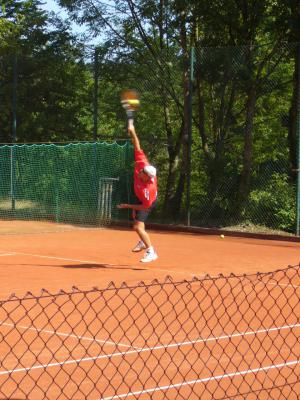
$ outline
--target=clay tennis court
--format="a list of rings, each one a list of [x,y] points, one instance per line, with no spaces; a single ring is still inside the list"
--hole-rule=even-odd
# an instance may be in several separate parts
[[[7,399],[154,399],[287,399],[296,399],[300,389],[299,299],[300,291],[300,278],[299,269],[300,243],[295,241],[259,239],[225,236],[160,231],[151,231],[151,237],[160,258],[156,261],[148,264],[139,263],[142,254],[133,254],[130,249],[136,244],[136,234],[129,229],[100,229],[65,227],[43,223],[34,231],[29,223],[19,222],[19,227],[3,221],[0,249],[1,300],[10,299],[1,303],[1,343],[2,365],[0,369],[0,399]]]
[[[130,249],[137,243],[137,235],[130,229],[108,229],[78,228],[48,223],[22,221],[8,222],[0,223],[0,258],[1,299],[5,298],[12,293],[24,294],[27,290],[38,294],[42,287],[52,291],[63,289],[67,290],[74,286],[81,288],[90,288],[94,286],[105,288],[111,280],[117,285],[124,281],[128,283],[161,279],[168,275],[178,280],[189,279],[194,276],[200,277],[207,274],[214,276],[221,274],[247,274],[259,272],[267,272],[298,264],[300,260],[300,242],[266,240],[227,236],[222,240],[219,235],[210,235],[160,231],[151,231],[151,238],[160,257],[156,262],[145,264],[139,262],[143,253],[133,254]]]

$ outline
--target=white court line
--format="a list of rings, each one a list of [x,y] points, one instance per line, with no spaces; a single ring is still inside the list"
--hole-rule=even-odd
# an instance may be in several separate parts
[[[26,330],[32,330],[38,332],[57,335],[58,336],[70,337],[75,338],[81,340],[85,340],[93,342],[97,342],[100,343],[113,345],[117,347],[125,347],[129,348],[140,349],[133,346],[120,343],[116,343],[111,341],[98,339],[84,336],[77,335],[55,331],[43,329],[39,329],[37,328],[11,324],[0,321],[0,326],[8,326]]]
[[[64,361],[55,363],[46,364],[29,367],[10,370],[4,371],[0,371],[0,376],[14,373],[46,368],[67,365],[72,364],[109,358],[140,353],[149,352],[149,351],[158,350],[177,347],[199,343],[203,343],[220,340],[229,339],[236,337],[245,336],[256,335],[261,333],[272,332],[287,329],[299,328],[300,324],[295,324],[291,325],[287,325],[280,327],[275,327],[263,330],[251,331],[229,335],[225,335],[217,337],[212,337],[190,341],[183,342],[157,346],[140,349],[131,350],[123,352],[102,355],[100,356],[90,357],[73,360]]]
[[[119,266],[119,264],[102,263],[98,261],[86,260],[75,259],[69,258],[42,255],[38,254],[27,253],[21,252],[14,252],[6,255],[24,255],[48,259],[52,259],[65,261],[69,261],[88,264],[101,264],[114,267],[115,266]],[[155,268],[155,271],[159,271],[166,272],[174,274],[183,274],[186,276],[190,276],[194,277],[196,275],[193,273],[187,273],[183,271],[180,271],[172,270]],[[146,268],[143,264],[143,269],[151,270],[149,269],[151,268]],[[138,268],[134,265],[132,265],[133,268]]]
[[[0,256],[11,256],[16,254],[14,253],[4,253],[0,254]]]
[[[264,367],[233,372],[231,373],[214,376],[193,380],[164,386],[160,386],[139,391],[131,392],[123,394],[116,395],[108,397],[102,398],[99,400],[109,400],[126,398],[148,393],[152,393],[158,391],[165,391],[170,389],[179,388],[189,385],[193,385],[198,383],[202,383],[224,379],[233,377],[238,376],[242,376],[250,374],[254,374],[258,372],[264,371],[268,371],[273,369],[277,369],[285,367],[289,367],[300,363],[300,360],[295,360],[284,363],[266,366]]]
[[[20,252],[14,252],[10,254],[13,255],[24,255],[42,258],[49,259],[53,259],[65,261],[69,261],[81,263],[94,264],[102,264],[98,261],[86,260],[82,260],[70,258],[59,257],[53,256],[49,256],[37,254]],[[117,266],[117,264],[106,264],[108,265]]]
[[[267,285],[273,285],[278,286],[289,287],[296,288],[294,289],[300,288],[300,285],[285,284],[281,283],[280,285],[280,283],[276,283],[268,282]]]

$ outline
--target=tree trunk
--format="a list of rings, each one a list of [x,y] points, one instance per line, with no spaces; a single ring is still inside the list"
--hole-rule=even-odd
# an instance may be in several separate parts
[[[189,103],[188,99],[189,95],[189,91],[188,70],[185,70],[183,76],[184,103],[184,109],[182,131],[182,159],[180,171],[180,176],[178,181],[175,195],[171,205],[171,208],[173,216],[180,214],[181,207],[182,203],[183,193],[184,195],[186,181],[188,170],[188,131],[189,109],[188,111]]]
[[[180,213],[186,180],[188,172],[188,134],[189,112],[189,78],[190,56],[188,47],[186,25],[186,13],[182,10],[178,10],[179,19],[180,35],[180,42],[184,58],[183,63],[182,85],[184,102],[183,107],[183,121],[179,141],[183,146],[181,167],[180,174],[176,190],[175,195],[171,203],[171,207],[172,215],[176,216]]]
[[[256,90],[255,85],[253,82],[249,89],[247,94],[246,113],[246,117],[244,133],[244,144],[243,161],[243,165],[240,180],[238,194],[238,211],[239,216],[248,197],[250,189],[250,182],[252,166],[253,148],[253,123],[255,110],[256,98]]]
[[[201,139],[201,144],[202,150],[207,161],[211,160],[210,159],[210,155],[208,143],[208,139],[205,126],[205,105],[204,98],[202,94],[202,87],[201,83],[202,83],[200,66],[198,66],[196,72],[196,89],[198,104],[198,123],[197,121],[199,135]],[[201,53],[198,50],[197,54]]]
[[[174,146],[173,139],[171,124],[169,113],[169,109],[165,103],[164,108],[165,123],[167,135],[168,149],[169,160],[168,167],[168,172],[166,185],[165,192],[163,207],[164,215],[171,215],[170,208],[170,204],[173,200],[174,194],[174,190],[176,182],[176,175],[178,168],[179,162],[179,158],[180,146]]]

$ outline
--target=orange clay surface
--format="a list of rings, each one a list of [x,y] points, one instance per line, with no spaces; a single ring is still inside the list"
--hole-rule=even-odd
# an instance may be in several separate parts
[[[37,294],[42,287],[52,292],[62,289],[69,291],[73,285],[83,290],[93,287],[105,288],[112,280],[117,286],[124,282],[134,284],[140,281],[148,282],[154,279],[162,280],[169,275],[175,280],[191,279],[193,276],[200,277],[206,274],[213,276],[220,274],[247,274],[272,271],[298,264],[300,259],[300,242],[294,242],[256,239],[227,236],[223,239],[219,236],[200,234],[149,231],[154,246],[159,256],[158,260],[145,264],[140,262],[143,253],[132,253],[131,249],[137,242],[137,234],[129,229],[111,229],[77,228],[47,223],[9,222],[0,222],[0,277],[1,283],[0,298],[4,299],[12,293],[21,295],[28,291]]]
[[[195,314],[187,318],[182,309],[180,288],[153,286],[152,291],[163,290],[151,303],[146,295],[144,312],[140,313],[137,300],[138,288],[129,296],[127,290],[112,297],[109,290],[103,296],[96,296],[91,307],[87,310],[86,303],[64,295],[20,302],[14,300],[3,302],[0,323],[1,332],[0,349],[2,360],[0,371],[0,399],[37,400],[51,399],[110,400],[125,398],[165,400],[173,398],[195,400],[207,400],[229,398],[266,399],[296,399],[299,392],[300,350],[297,340],[299,329],[298,282],[280,287],[259,285],[255,287],[243,285],[247,301],[254,300],[250,307],[245,301],[237,309],[231,305],[224,315],[224,304],[231,303],[232,296],[223,303],[211,315],[211,296],[204,296],[194,307]],[[0,226],[0,299],[7,299],[12,292],[21,298],[28,291],[38,296],[42,287],[55,294],[61,289],[68,291],[74,286],[80,289],[105,288],[112,281],[118,286],[124,282],[133,286],[142,281],[148,283],[155,279],[162,281],[169,275],[176,281],[209,275],[248,274],[271,271],[300,263],[300,243],[294,242],[205,235],[149,231],[159,257],[157,261],[147,264],[140,263],[141,253],[135,254],[130,251],[137,241],[136,233],[128,229],[85,229],[41,223],[32,225],[25,222],[2,222]],[[165,298],[169,289],[175,309],[169,309]],[[259,291],[260,306],[255,308],[255,290]],[[185,290],[185,301],[191,302],[190,310],[196,297],[191,298]],[[127,315],[132,301],[135,306],[124,320],[123,311]],[[233,294],[238,298],[237,288],[232,285]],[[109,306],[104,309],[101,305],[104,298]],[[95,323],[96,310],[102,310]],[[211,293],[218,293],[218,282]]]

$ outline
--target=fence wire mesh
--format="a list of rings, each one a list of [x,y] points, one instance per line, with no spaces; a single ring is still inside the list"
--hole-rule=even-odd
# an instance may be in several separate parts
[[[294,153],[296,142],[291,142],[291,119],[292,99],[296,90],[294,78],[294,64],[297,45],[292,43],[275,48],[271,45],[217,48],[196,48],[194,94],[194,143],[192,160],[193,166],[192,193],[199,193],[192,199],[192,219],[195,225],[218,226],[258,226],[285,231],[293,231],[296,220],[296,174],[292,170],[298,164]]]
[[[61,223],[67,223],[91,225],[107,225],[126,216],[118,212],[117,204],[123,201],[127,201],[129,183],[131,179],[132,150],[126,142],[121,145],[114,143],[97,143],[80,143],[61,146],[57,145],[24,145],[4,146],[0,147],[0,160],[2,179],[0,185],[0,218],[5,219],[46,220]]]
[[[70,292],[62,291],[53,295],[44,289],[38,297],[29,292],[23,297],[13,296],[0,302],[0,350],[1,358],[0,381],[0,399],[99,399],[103,400],[122,399],[215,399],[297,399],[300,389],[300,347],[299,343],[300,289],[300,270],[298,265],[274,272],[240,276],[195,278],[189,281],[174,281],[168,276],[165,280],[131,286],[124,283],[118,288],[112,283],[104,290],[96,288],[84,291],[75,288]]]

